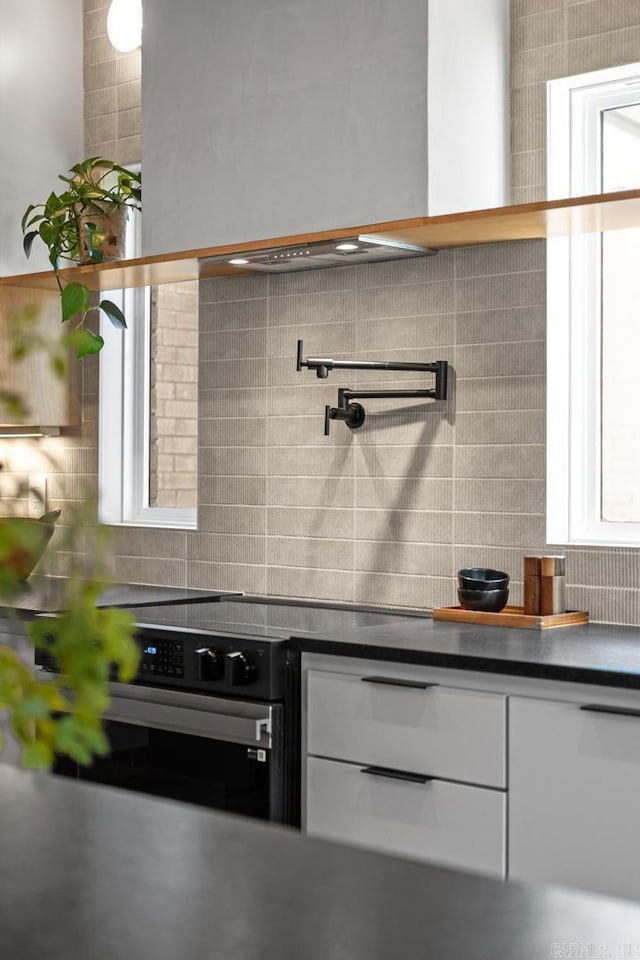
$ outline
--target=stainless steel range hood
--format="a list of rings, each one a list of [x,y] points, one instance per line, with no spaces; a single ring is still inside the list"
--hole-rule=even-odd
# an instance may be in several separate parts
[[[224,256],[206,259],[205,263],[229,263],[244,271],[274,272],[278,273],[364,263],[385,261],[422,256],[434,255],[437,251],[429,248],[395,243],[382,243],[356,236],[328,241],[319,241],[297,246],[289,246],[244,253],[232,257]]]

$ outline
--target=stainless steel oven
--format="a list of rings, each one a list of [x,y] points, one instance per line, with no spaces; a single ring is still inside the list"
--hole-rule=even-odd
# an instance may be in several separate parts
[[[111,751],[86,768],[60,756],[54,764],[54,773],[291,825],[299,825],[299,658],[279,629],[261,627],[257,604],[248,616],[246,607],[217,601],[131,610],[137,620],[141,656],[137,676],[131,684],[110,684],[111,705],[106,715],[106,731]],[[47,652],[38,653],[38,662],[46,669],[57,669]]]
[[[300,660],[293,637],[328,631],[329,635],[362,627],[376,627],[403,618],[391,612],[309,602],[245,597],[236,599],[131,609],[137,621],[141,656],[137,677],[132,684],[112,684],[107,726],[111,752],[87,768],[60,758],[54,769],[60,774],[292,825],[300,824]],[[56,666],[46,652],[38,652],[38,662],[47,670]]]
[[[110,744],[110,754],[88,767],[82,767],[66,759],[57,760],[54,771],[59,774],[272,821],[284,822],[286,813],[291,816],[290,804],[286,804],[284,704],[216,697],[151,686],[114,684],[111,689],[112,705],[106,716],[106,731]]]

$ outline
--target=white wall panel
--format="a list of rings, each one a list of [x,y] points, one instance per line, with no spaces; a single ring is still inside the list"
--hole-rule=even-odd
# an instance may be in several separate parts
[[[24,257],[20,221],[27,204],[45,201],[51,190],[62,184],[56,178],[83,156],[82,0],[29,0],[21,3],[14,0],[0,0],[0,275],[14,274],[47,268],[48,261],[42,245],[36,243],[30,262]]]

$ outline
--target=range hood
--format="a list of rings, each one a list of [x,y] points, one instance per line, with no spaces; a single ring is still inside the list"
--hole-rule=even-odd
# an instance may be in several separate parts
[[[238,267],[238,270],[279,273],[336,266],[385,261],[422,256],[433,255],[438,252],[430,248],[398,243],[382,243],[369,238],[356,236],[327,241],[317,241],[298,246],[287,246],[239,254],[233,257],[225,256],[205,259],[205,263],[227,263]]]

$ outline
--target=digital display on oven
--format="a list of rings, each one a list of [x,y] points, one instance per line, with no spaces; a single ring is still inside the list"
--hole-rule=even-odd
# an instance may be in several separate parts
[[[147,655],[153,655],[157,654],[157,647],[155,646],[150,646],[150,645],[144,647],[144,654]]]

